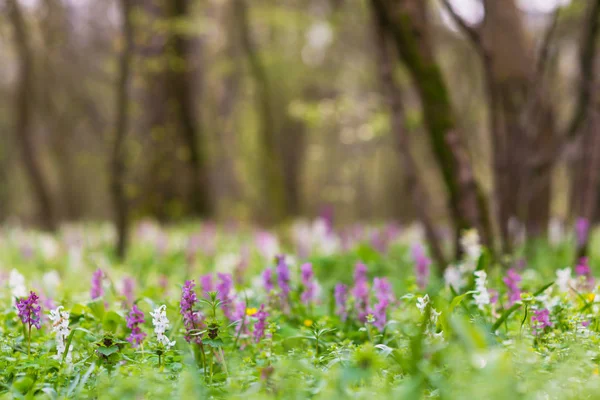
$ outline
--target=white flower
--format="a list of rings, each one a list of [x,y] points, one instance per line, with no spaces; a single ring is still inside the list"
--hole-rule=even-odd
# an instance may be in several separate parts
[[[482,252],[482,248],[480,244],[480,238],[478,233],[476,229],[470,229],[465,231],[464,231],[460,239],[460,243],[463,250],[468,260],[472,262],[473,264],[477,262]]]
[[[480,270],[474,272],[475,277],[476,292],[478,292],[474,294],[474,300],[478,307],[482,310],[484,309],[484,306],[490,304],[490,296],[488,292],[486,286],[487,276],[486,271]]]
[[[432,307],[431,310],[431,321],[433,325],[436,325],[438,320],[438,318],[441,314],[441,312],[439,312]]]
[[[162,305],[149,314],[153,317],[152,323],[154,327],[154,331],[156,335],[158,342],[164,346],[167,350],[171,347],[175,345],[176,341],[170,341],[166,335],[165,337],[165,332],[169,327],[170,323],[166,315],[166,305]]]
[[[568,292],[572,280],[571,275],[571,268],[567,267],[563,269],[558,269],[556,272],[557,280],[556,278],[556,283],[561,292]]]
[[[69,322],[70,313],[66,311],[62,311],[63,307],[59,306],[54,310],[50,310],[49,314],[49,318],[52,322],[52,330],[56,335],[56,339],[57,353],[56,358],[61,359],[66,349],[66,341],[70,333]],[[72,344],[66,357],[66,362],[70,364],[72,357]]]
[[[417,307],[420,311],[422,313],[424,312],[425,308],[429,302],[429,297],[427,293],[426,295],[417,299]]]
[[[11,292],[13,298],[17,298],[26,297],[28,293],[25,284],[25,279],[23,275],[14,268],[10,273],[8,286]]]
[[[455,291],[459,291],[463,287],[465,283],[460,270],[454,266],[450,265],[452,266],[448,266],[444,272],[444,279],[447,286],[451,286]]]

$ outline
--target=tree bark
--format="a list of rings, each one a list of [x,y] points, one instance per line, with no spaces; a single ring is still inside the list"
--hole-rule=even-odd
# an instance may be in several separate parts
[[[444,181],[449,197],[449,209],[456,230],[460,231],[475,227],[480,233],[485,244],[489,244],[490,236],[489,218],[485,215],[485,199],[475,180],[473,173],[462,139],[458,133],[455,113],[451,104],[447,87],[440,68],[434,57],[429,34],[429,22],[426,2],[418,0],[370,0],[374,11],[394,40],[399,55],[409,71],[420,98],[423,112],[423,119],[429,135],[430,142]]]
[[[171,24],[170,41],[172,64],[169,73],[171,97],[175,100],[176,115],[181,123],[181,133],[188,149],[192,181],[191,200],[192,210],[197,216],[206,217],[211,215],[210,188],[207,162],[200,130],[200,125],[197,118],[194,95],[194,72],[191,67],[193,63],[192,40],[181,26],[185,26],[185,19],[190,19],[189,0],[169,0]]]
[[[122,15],[122,33],[124,45],[119,62],[119,77],[117,89],[117,97],[115,105],[115,135],[113,143],[110,167],[111,187],[110,186],[113,204],[114,219],[117,232],[117,239],[116,252],[118,257],[123,259],[126,253],[128,242],[129,225],[128,204],[125,191],[125,176],[126,172],[125,161],[125,140],[129,127],[129,87],[131,64],[133,52],[133,25],[131,20],[132,0],[120,0]]]
[[[40,165],[35,147],[35,141],[33,137],[32,126],[33,119],[32,108],[35,101],[33,56],[28,38],[27,27],[18,0],[7,0],[8,14],[13,28],[19,63],[19,77],[17,91],[15,98],[15,121],[14,132],[16,141],[20,149],[23,162],[31,184],[38,206],[39,218],[44,229],[54,231],[57,226],[48,183]]]
[[[249,64],[251,74],[254,78],[257,92],[257,103],[260,122],[260,134],[262,171],[265,179],[265,193],[268,206],[264,217],[266,222],[276,222],[281,220],[289,214],[285,195],[284,180],[281,156],[277,144],[276,131],[273,110],[272,96],[268,77],[261,59],[256,50],[252,41],[249,23],[247,5],[245,0],[237,0],[236,12],[237,20],[240,31],[240,38],[242,46]]]
[[[394,64],[390,49],[389,39],[385,30],[385,21],[383,21],[374,14],[374,40],[377,52],[377,67],[382,94],[389,109],[391,130],[395,138],[396,145],[404,171],[406,191],[410,193],[413,205],[419,220],[423,225],[433,257],[440,271],[444,270],[447,265],[433,221],[429,211],[431,203],[427,195],[422,182],[417,173],[418,168],[410,150],[410,141],[404,126],[405,116],[400,89],[393,76]]]

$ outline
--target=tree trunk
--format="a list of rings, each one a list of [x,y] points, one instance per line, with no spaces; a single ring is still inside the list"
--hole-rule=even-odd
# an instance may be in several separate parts
[[[585,131],[582,138],[580,150],[581,155],[578,159],[574,172],[575,176],[571,190],[572,196],[572,203],[571,207],[575,218],[584,218],[592,224],[596,216],[596,211],[598,204],[598,190],[600,170],[600,103],[596,99],[597,104],[594,111],[586,118],[587,122],[584,126]],[[587,255],[589,239],[585,244],[578,249],[578,258]]]
[[[484,243],[488,244],[490,239],[489,219],[485,214],[485,200],[475,180],[462,139],[457,131],[456,118],[449,96],[448,89],[439,66],[433,56],[433,51],[429,35],[429,22],[426,2],[418,0],[396,0],[392,2],[384,0],[371,0],[371,4],[379,19],[384,22],[386,29],[393,39],[400,57],[408,69],[421,100],[424,122],[428,132],[432,148],[448,192],[450,214],[456,229],[460,231],[475,227],[480,233]]]
[[[425,191],[423,184],[418,175],[418,169],[415,161],[410,151],[410,141],[404,126],[405,118],[400,89],[393,76],[394,64],[389,46],[390,45],[385,28],[385,21],[382,21],[374,14],[375,44],[378,56],[376,60],[382,94],[389,109],[391,129],[393,133],[404,171],[405,183],[405,190],[411,194],[411,199],[419,220],[423,225],[430,248],[439,270],[443,271],[447,265],[433,221],[429,211],[431,203]]]
[[[128,206],[125,190],[125,156],[124,143],[129,127],[129,86],[131,63],[133,51],[133,27],[131,19],[131,11],[132,7],[131,0],[121,0],[122,18],[122,30],[124,46],[119,60],[119,75],[115,113],[116,117],[115,126],[115,133],[110,164],[111,190],[115,223],[117,234],[117,244],[116,251],[119,258],[123,259],[126,253],[128,242],[129,225]]]
[[[208,217],[211,213],[210,188],[206,156],[202,144],[194,97],[195,90],[194,79],[192,46],[193,42],[188,32],[181,28],[183,22],[190,18],[189,5],[189,0],[169,0],[171,24],[170,45],[172,66],[169,71],[171,97],[175,100],[176,114],[181,124],[180,130],[188,150],[192,181],[191,200],[192,212],[201,217]]]
[[[16,119],[14,129],[16,141],[19,145],[24,165],[32,186],[38,205],[39,218],[44,229],[52,231],[56,229],[56,222],[48,184],[40,166],[33,136],[32,127],[33,118],[32,107],[35,103],[34,72],[32,53],[28,39],[27,29],[18,0],[8,0],[8,13],[13,27],[19,62],[19,69],[20,73],[15,101],[15,113]]]
[[[289,214],[286,198],[281,155],[277,145],[276,128],[273,113],[272,95],[268,78],[263,63],[256,50],[252,41],[249,23],[247,6],[245,0],[237,0],[236,13],[242,47],[249,63],[251,73],[254,78],[257,95],[257,103],[260,122],[260,141],[262,150],[261,159],[261,167],[265,181],[265,191],[267,207],[265,218],[266,222],[278,222]]]

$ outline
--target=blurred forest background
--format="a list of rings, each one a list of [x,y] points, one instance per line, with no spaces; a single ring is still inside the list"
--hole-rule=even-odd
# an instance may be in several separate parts
[[[551,219],[592,221],[599,204],[600,125],[597,58],[600,0],[100,0],[0,0],[0,221],[15,220],[52,230],[65,221],[114,219],[120,231],[126,231],[128,223],[147,216],[170,223],[193,217],[251,221],[270,226],[300,216],[316,216],[329,206],[338,221],[422,221],[431,245],[442,227],[477,228],[484,241],[506,251],[520,233],[545,234]]]

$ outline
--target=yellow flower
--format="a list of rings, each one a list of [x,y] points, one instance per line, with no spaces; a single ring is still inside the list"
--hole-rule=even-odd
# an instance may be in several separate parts
[[[594,293],[591,293],[587,294],[586,298],[588,302],[593,302],[595,299],[595,295]]]
[[[312,326],[313,322],[313,321],[309,319],[305,319],[307,320],[304,320],[304,324],[307,328],[308,327]]]
[[[599,375],[599,369],[600,368],[596,367],[593,372],[594,375]]]
[[[248,316],[252,316],[256,314],[258,310],[256,310],[258,309],[253,307],[251,308],[247,308],[246,311],[246,315]]]

